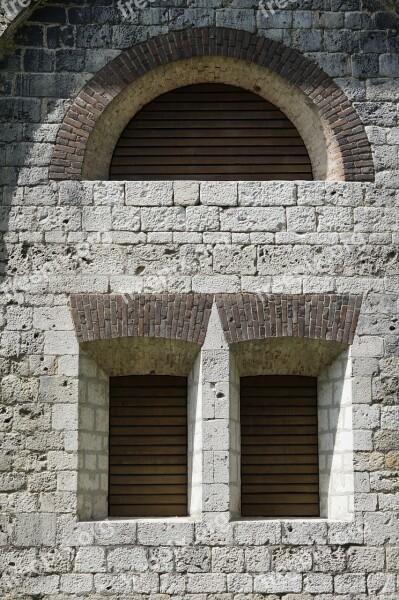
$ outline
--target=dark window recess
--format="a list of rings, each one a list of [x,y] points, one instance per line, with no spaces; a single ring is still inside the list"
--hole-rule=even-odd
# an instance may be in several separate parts
[[[110,379],[110,418],[109,515],[116,517],[154,517],[183,516],[187,515],[187,378],[181,377],[144,375],[140,376],[114,377]]]
[[[241,433],[242,455],[241,459],[242,499],[242,515],[248,517],[319,517],[318,433],[317,412],[317,380],[311,377],[291,376],[256,376],[241,378]]]
[[[278,108],[255,93],[236,87],[219,84],[202,84],[183,87],[164,94],[148,104],[132,119],[122,134],[115,149],[110,168],[110,178],[125,180],[174,180],[185,179],[208,180],[312,180],[312,168],[307,150],[297,130],[291,122]]]

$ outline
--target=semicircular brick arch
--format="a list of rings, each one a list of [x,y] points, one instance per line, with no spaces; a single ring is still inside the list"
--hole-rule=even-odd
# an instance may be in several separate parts
[[[88,141],[103,113],[122,92],[135,81],[155,68],[182,60],[198,57],[222,57],[238,59],[267,69],[275,73],[304,94],[316,109],[325,128],[329,133],[328,146],[338,165],[333,178],[349,181],[374,181],[374,168],[370,145],[363,125],[356,111],[341,88],[315,63],[297,51],[278,42],[248,32],[224,28],[198,28],[169,33],[151,39],[123,52],[98,72],[81,91],[69,109],[59,130],[50,167],[50,177],[54,179],[84,179],[82,170]]]

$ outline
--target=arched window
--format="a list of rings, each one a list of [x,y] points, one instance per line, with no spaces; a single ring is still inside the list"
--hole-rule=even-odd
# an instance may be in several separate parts
[[[313,180],[312,167],[308,152],[303,141],[294,125],[278,108],[253,92],[229,85],[211,83],[186,86],[163,94],[148,104],[132,119],[123,132],[115,148],[110,168],[110,178],[124,180],[172,180],[185,179],[208,180]]]

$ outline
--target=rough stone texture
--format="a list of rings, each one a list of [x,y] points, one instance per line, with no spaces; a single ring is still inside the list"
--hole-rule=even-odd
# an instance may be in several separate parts
[[[0,446],[0,596],[6,600],[289,600],[397,600],[399,593],[399,452],[398,429],[399,317],[398,18],[390,0],[316,0],[289,4],[266,17],[257,3],[198,0],[191,6],[181,2],[140,5],[123,15],[116,2],[83,0],[76,2],[34,2],[18,16],[0,17],[0,24],[14,22],[3,37],[0,111],[1,235]],[[156,61],[166,63],[137,80],[136,94],[160,93],[175,81],[223,81],[230,75],[236,83],[268,96],[263,73],[279,68],[281,81],[294,76],[327,119],[333,119],[337,137],[360,116],[359,132],[351,131],[351,141],[373,149],[375,182],[355,183],[351,171],[339,181],[287,182],[159,182],[49,181],[48,174],[61,124],[89,132],[107,100],[131,80],[131,70],[122,82],[108,64],[132,56],[132,48],[149,50],[136,59],[145,69]],[[254,340],[228,345],[213,310],[202,347],[182,340],[148,338],[115,346],[105,339],[78,345],[69,308],[71,294],[100,295],[256,294],[283,297],[314,295],[364,297],[349,357],[341,343],[310,338]],[[109,373],[125,374],[133,369],[185,374],[190,379],[190,517],[166,520],[105,520],[107,485],[107,385]],[[239,520],[239,485],[238,375],[281,368],[319,377],[320,464],[323,518],[313,520]],[[153,38],[164,41],[167,54],[174,49],[174,39],[189,57],[194,54],[199,33],[228,31],[221,43],[204,37],[200,50],[214,43],[225,62],[190,58],[156,53]],[[287,82],[285,108],[302,114],[316,139],[323,130]],[[111,79],[97,89],[99,105],[81,94],[103,67]],[[85,122],[66,123],[79,99],[93,110]],[[263,68],[239,59],[257,54],[262,46],[269,53]],[[75,139],[77,162],[66,164],[79,175],[82,157]],[[104,129],[99,138],[104,147],[116,132]],[[349,110],[336,117],[342,99]],[[370,178],[370,162],[365,162],[363,176]],[[129,102],[120,107],[130,121]],[[316,86],[315,72],[323,77]]]

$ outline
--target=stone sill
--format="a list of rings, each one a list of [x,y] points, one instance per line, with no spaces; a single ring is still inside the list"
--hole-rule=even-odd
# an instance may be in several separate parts
[[[265,523],[263,522],[272,523],[282,523],[286,524],[295,523],[310,523],[314,524],[321,523],[328,523],[349,524],[354,522],[354,515],[353,519],[349,520],[325,518],[319,517],[284,517],[280,518],[270,517],[254,517],[240,518],[238,517],[231,520],[230,522],[235,523]]]
[[[194,523],[199,521],[193,517],[188,516],[186,517],[133,517],[129,518],[123,517],[109,517],[105,519],[101,519],[94,521],[95,523],[101,522],[108,523],[124,523],[122,522],[131,523],[160,523],[173,523],[171,524],[180,523]],[[93,522],[93,521],[80,521],[83,522]]]

